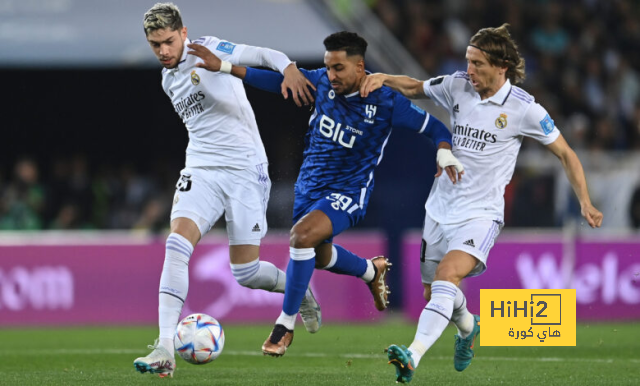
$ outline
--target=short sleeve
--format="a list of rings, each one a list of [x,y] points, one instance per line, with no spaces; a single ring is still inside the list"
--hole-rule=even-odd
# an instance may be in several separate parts
[[[326,70],[324,69],[308,70],[304,69],[300,69],[301,73],[312,83],[313,83],[316,87],[322,77],[326,74]]]
[[[532,103],[532,104],[524,115],[523,120],[520,126],[520,134],[534,139],[544,145],[548,145],[554,142],[559,137],[560,133],[553,120],[545,109],[539,103]]]
[[[392,127],[395,128],[407,129],[419,133],[423,131],[426,126],[428,115],[425,110],[417,106],[400,94],[394,91],[391,96],[394,98],[394,106],[392,116]]]
[[[434,101],[438,105],[444,107],[447,111],[451,111],[451,88],[453,83],[454,77],[450,75],[446,75],[429,79],[424,82],[423,87],[425,95]]]

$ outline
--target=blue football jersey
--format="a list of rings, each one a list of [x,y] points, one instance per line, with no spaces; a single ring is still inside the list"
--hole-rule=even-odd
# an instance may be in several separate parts
[[[309,129],[306,135],[303,161],[296,184],[296,192],[312,199],[318,199],[332,192],[345,192],[360,198],[360,207],[366,207],[374,181],[374,168],[382,161],[383,152],[393,128],[398,128],[421,132],[425,130],[430,115],[413,104],[406,98],[386,86],[369,94],[365,99],[357,92],[347,95],[337,95],[331,86],[326,69],[310,70],[300,70],[315,86],[315,110],[310,118]]]

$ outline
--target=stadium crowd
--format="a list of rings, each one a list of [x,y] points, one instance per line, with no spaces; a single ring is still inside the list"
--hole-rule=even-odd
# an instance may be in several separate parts
[[[449,0],[445,1],[401,0],[376,0],[371,6],[388,28],[408,49],[430,75],[450,74],[467,66],[463,60],[470,35],[482,27],[495,27],[505,22],[510,23],[510,31],[519,43],[519,48],[526,61],[527,78],[522,86],[543,103],[573,149],[614,150],[640,149],[640,10],[640,2],[629,0],[570,0],[560,1],[534,0]]]
[[[541,0],[370,0],[369,4],[387,27],[407,48],[431,76],[465,70],[464,54],[470,35],[482,27],[495,26],[507,21],[526,61],[527,78],[523,87],[543,103],[571,146],[578,151],[640,151],[640,14],[640,3],[633,0],[567,0],[560,2]],[[45,163],[35,158],[23,157],[0,169],[0,230],[77,229],[135,229],[158,230],[166,228],[177,172],[169,173],[161,161],[151,170],[140,171],[133,165],[95,165],[83,154],[59,157]],[[506,221],[508,225],[537,226],[558,225],[547,213],[553,199],[548,176],[540,176],[524,182],[518,190],[507,191]],[[640,229],[640,187],[638,187],[630,204],[631,224]],[[278,204],[278,212],[286,212],[273,225],[286,227],[291,206]],[[289,152],[270,152],[271,165],[284,165]],[[518,216],[518,208],[529,208],[527,216]],[[270,211],[279,194],[272,191]],[[520,177],[516,171],[512,189],[516,189]],[[532,141],[525,141],[524,147],[538,146]],[[514,219],[527,219],[527,223],[517,224]]]
[[[58,230],[81,229],[137,229],[158,230],[166,226],[176,178],[172,175],[171,181],[164,181],[162,176],[167,173],[139,173],[133,165],[126,165],[116,168],[111,167],[105,164],[91,169],[86,156],[80,154],[69,157],[56,157],[47,171],[48,178],[43,180],[40,166],[34,158],[25,157],[18,160],[10,176],[0,176],[0,230],[29,230],[52,229]]]

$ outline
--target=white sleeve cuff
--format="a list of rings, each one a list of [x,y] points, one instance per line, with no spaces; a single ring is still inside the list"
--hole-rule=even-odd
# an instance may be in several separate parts
[[[243,51],[240,55],[239,60],[239,65],[250,66],[260,66],[267,67],[273,70],[277,70],[284,75],[284,71],[292,62],[284,53],[267,48],[251,46],[245,46]]]

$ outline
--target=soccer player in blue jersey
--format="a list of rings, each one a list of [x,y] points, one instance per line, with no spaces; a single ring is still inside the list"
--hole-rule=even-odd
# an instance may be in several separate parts
[[[387,307],[388,288],[385,283],[385,276],[390,264],[382,255],[369,260],[360,257],[333,242],[333,237],[358,223],[364,216],[374,184],[373,173],[382,158],[384,148],[393,128],[412,130],[433,140],[438,148],[438,176],[445,170],[452,182],[459,180],[463,171],[462,166],[451,153],[451,135],[444,124],[396,92],[385,87],[362,99],[358,89],[366,75],[364,59],[367,42],[355,33],[339,32],[325,38],[325,68],[310,71],[301,70],[314,89],[315,109],[311,117],[305,141],[304,158],[295,188],[294,223],[290,236],[290,261],[287,268],[287,277],[283,309],[272,332],[261,348],[265,355],[282,356],[292,341],[296,315],[315,268],[362,278],[368,285],[374,297],[376,308],[381,311]],[[233,66],[231,73],[253,86],[277,93],[281,91],[282,76],[276,72]],[[213,72],[226,65],[212,54],[202,55],[205,67]]]

